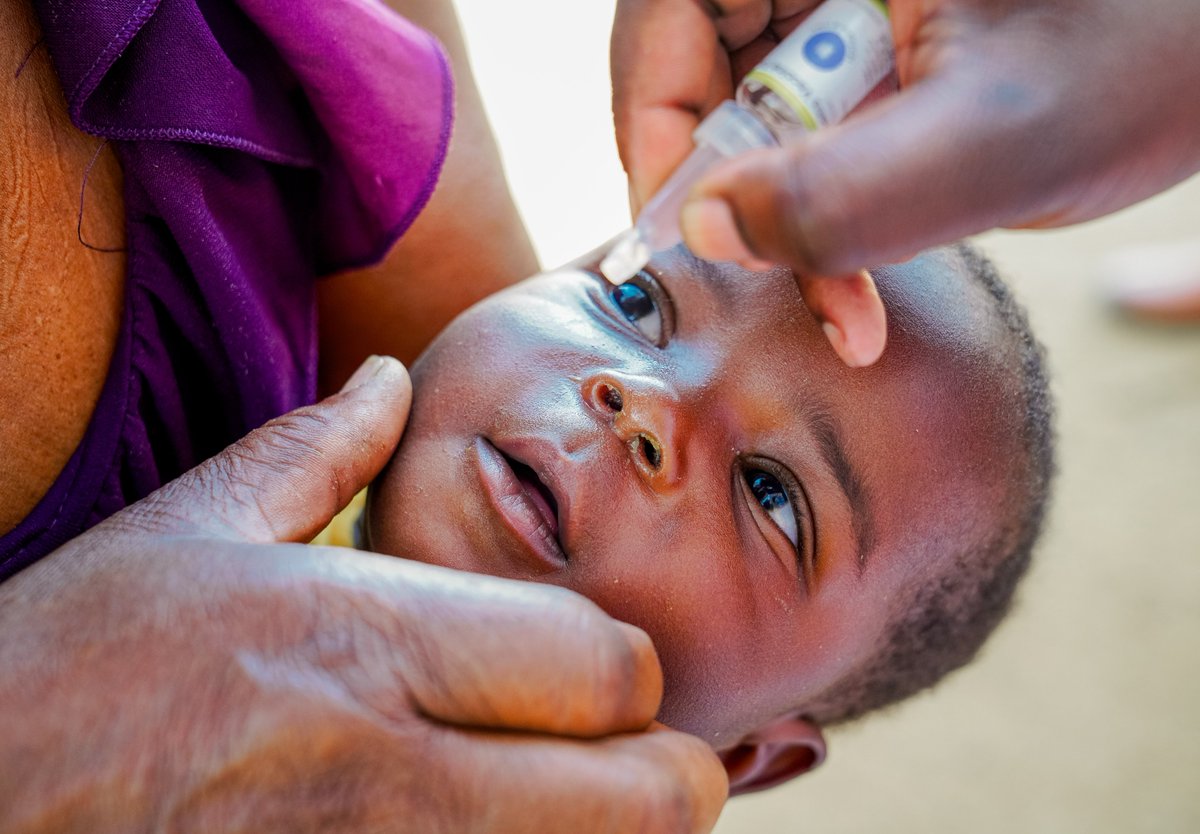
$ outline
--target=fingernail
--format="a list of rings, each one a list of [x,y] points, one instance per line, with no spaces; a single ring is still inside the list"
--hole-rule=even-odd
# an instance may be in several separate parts
[[[365,360],[341,388],[341,392],[347,392],[360,387],[369,381],[381,371],[385,363],[383,357],[378,355],[371,355]]]
[[[883,352],[884,340],[874,338],[872,334],[859,327],[852,331],[852,337],[848,337],[843,330],[830,322],[824,322],[822,327],[833,348],[844,364],[851,368],[863,368],[873,364],[879,359]]]
[[[850,359],[846,354],[846,343],[845,336],[841,329],[832,322],[826,321],[822,323],[822,329],[835,352],[846,364],[854,366]]]

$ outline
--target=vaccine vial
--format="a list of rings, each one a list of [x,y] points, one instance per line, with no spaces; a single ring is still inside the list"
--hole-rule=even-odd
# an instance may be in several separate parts
[[[882,0],[826,0],[746,76],[737,89],[735,99],[725,101],[709,114],[693,133],[695,149],[642,209],[633,227],[619,236],[601,264],[601,271],[613,284],[626,281],[646,265],[653,253],[671,248],[682,240],[677,218],[692,187],[716,162],[754,149],[779,146],[798,136],[841,120],[893,71],[895,60],[888,9]]]

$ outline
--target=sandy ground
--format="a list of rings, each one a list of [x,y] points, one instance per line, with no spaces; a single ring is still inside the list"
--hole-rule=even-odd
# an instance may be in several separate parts
[[[1134,209],[1074,230],[1049,233],[995,233],[980,239],[1024,300],[1049,354],[1059,410],[1061,470],[1049,528],[1015,612],[973,666],[893,712],[832,733],[830,760],[823,769],[787,787],[730,803],[718,827],[720,834],[814,831],[967,832],[1200,832],[1200,664],[1196,652],[1200,626],[1200,328],[1153,328],[1114,317],[1097,298],[1096,265],[1104,253],[1128,244],[1200,236],[1200,179]],[[545,263],[554,265],[595,246],[627,223],[624,183],[615,154],[608,108],[607,43],[613,0],[564,3],[559,0],[458,0],[470,47],[517,198]]]

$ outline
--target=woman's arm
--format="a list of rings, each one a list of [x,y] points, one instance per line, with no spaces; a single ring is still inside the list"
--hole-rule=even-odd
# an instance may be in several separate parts
[[[538,271],[538,263],[506,182],[496,144],[470,69],[457,17],[450,0],[385,0],[391,8],[436,35],[444,44],[454,69],[456,94],[454,130],[445,166],[429,204],[380,266],[327,278],[319,287],[321,342],[321,388],[334,391],[368,354],[391,354],[409,364],[439,330],[459,312],[478,299]]]
[[[77,236],[81,189],[87,167],[101,142],[74,129],[67,116],[65,102],[44,47],[36,19],[26,0],[0,3],[0,171],[0,404],[0,534],[11,530],[45,494],[81,440],[102,387],[117,335],[124,289],[124,256],[119,252],[100,252],[81,245]],[[97,247],[120,248],[123,244],[123,207],[119,166],[110,151],[101,153],[87,178],[87,204],[82,226],[82,237]]]
[[[124,291],[125,259],[121,249],[124,223],[120,168],[110,150],[101,152],[87,177],[82,237],[98,249],[85,247],[77,238],[81,188],[100,141],[80,132],[69,122],[62,93],[41,39],[35,16],[25,0],[0,5],[0,135],[8,152],[0,156],[0,402],[5,403],[0,433],[0,534],[13,528],[41,499],[82,439],[101,389],[117,336]],[[322,378],[326,390],[336,388],[367,354],[387,353],[411,360],[449,319],[477,299],[536,271],[536,260],[504,179],[497,150],[469,69],[454,9],[444,0],[392,0],[396,9],[440,37],[456,71],[456,124],[443,174],[429,205],[381,265],[331,278],[320,285]]]

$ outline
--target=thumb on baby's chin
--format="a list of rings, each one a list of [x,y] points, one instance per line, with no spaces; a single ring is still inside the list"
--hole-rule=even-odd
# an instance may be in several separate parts
[[[149,532],[212,535],[258,542],[307,542],[377,475],[394,452],[406,422],[411,402],[411,384],[405,367],[394,358],[372,356],[360,367],[340,392],[320,402],[279,416],[129,509],[122,520]]]

